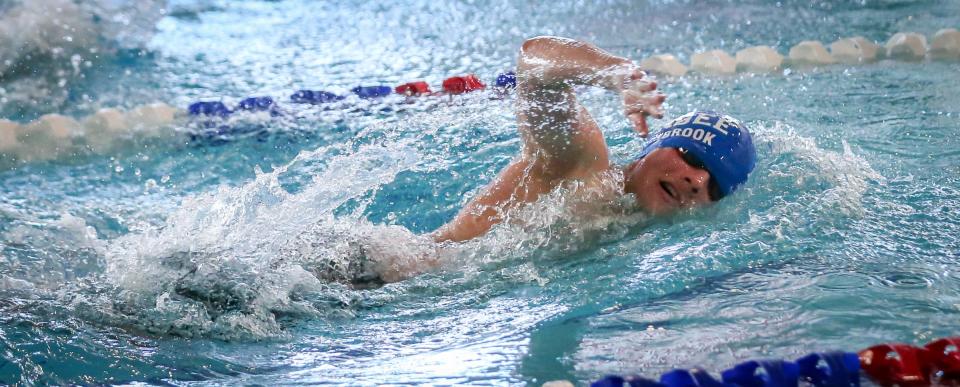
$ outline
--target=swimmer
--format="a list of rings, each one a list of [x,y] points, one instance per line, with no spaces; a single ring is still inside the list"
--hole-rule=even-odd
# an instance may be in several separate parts
[[[652,215],[666,215],[682,209],[705,206],[730,194],[746,181],[755,164],[755,150],[749,133],[741,122],[728,116],[711,112],[693,112],[676,119],[658,132],[641,152],[638,159],[624,166],[611,165],[608,150],[601,130],[589,113],[577,100],[573,87],[582,85],[602,87],[619,95],[622,100],[624,113],[641,137],[648,136],[647,117],[662,118],[665,95],[657,90],[657,84],[628,59],[612,55],[588,43],[557,37],[536,37],[526,41],[521,47],[517,75],[517,117],[523,145],[520,154],[490,183],[448,223],[431,234],[436,242],[460,242],[481,236],[504,219],[504,214],[534,201],[568,181],[577,180],[587,185],[595,184],[610,172],[622,174],[622,191],[635,197],[637,208]]]
[[[636,208],[654,216],[667,215],[681,210],[706,206],[732,193],[746,181],[755,164],[755,150],[749,133],[741,122],[729,116],[712,112],[692,112],[675,119],[655,134],[635,160],[624,166],[611,165],[608,148],[600,128],[587,110],[578,102],[574,87],[579,86],[596,86],[612,91],[622,99],[624,113],[640,136],[648,137],[647,117],[662,118],[665,95],[657,90],[657,84],[628,59],[612,55],[588,43],[557,37],[537,37],[525,41],[520,51],[517,75],[517,120],[523,144],[519,155],[449,222],[428,235],[436,243],[464,242],[483,235],[512,212],[571,182],[576,182],[581,187],[601,186],[613,176],[617,176],[619,195],[632,195]],[[439,267],[438,258],[425,254],[413,258],[401,259],[387,256],[370,257],[373,271],[385,282],[397,281]]]

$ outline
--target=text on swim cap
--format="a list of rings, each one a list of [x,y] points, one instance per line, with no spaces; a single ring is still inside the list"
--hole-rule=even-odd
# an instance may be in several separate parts
[[[656,136],[655,141],[658,141],[668,137],[672,137],[679,136],[691,138],[695,140],[703,142],[705,145],[712,146],[712,139],[716,137],[716,134],[708,132],[703,129],[683,128],[685,129],[675,129],[661,132]]]
[[[727,115],[722,116],[705,113],[688,113],[676,119],[669,124],[668,127],[690,124],[710,126],[715,130],[725,135],[730,135],[728,129],[732,126],[738,127],[742,125],[735,119]],[[702,129],[685,128],[681,129],[678,128],[664,131],[657,135],[657,140],[669,137],[679,136],[691,138],[695,140],[703,142],[705,145],[712,146],[712,140],[717,135]]]

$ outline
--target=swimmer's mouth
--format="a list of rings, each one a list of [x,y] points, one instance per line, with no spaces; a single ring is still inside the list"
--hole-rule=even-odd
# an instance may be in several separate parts
[[[670,198],[674,200],[679,202],[679,199],[677,194],[673,186],[668,183],[664,181],[661,181],[660,184],[661,188],[665,191]]]

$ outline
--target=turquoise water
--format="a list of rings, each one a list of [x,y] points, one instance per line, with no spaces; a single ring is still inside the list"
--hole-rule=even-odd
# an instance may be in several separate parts
[[[885,62],[790,70],[779,74],[661,80],[661,89],[669,95],[667,119],[697,108],[718,108],[747,121],[754,132],[760,162],[745,189],[711,208],[663,220],[606,218],[583,222],[564,212],[562,195],[546,199],[529,212],[527,225],[503,225],[484,238],[450,249],[448,269],[372,290],[356,290],[318,280],[309,271],[318,264],[351,260],[346,240],[368,239],[395,253],[415,253],[424,246],[419,237],[446,221],[520,149],[510,100],[478,94],[412,104],[329,110],[292,108],[284,116],[238,115],[226,123],[235,133],[216,137],[201,123],[183,121],[160,135],[120,134],[105,153],[75,147],[48,161],[1,160],[0,190],[0,384],[145,383],[196,384],[537,384],[558,378],[586,382],[608,373],[658,374],[674,367],[700,366],[717,371],[751,357],[792,357],[823,349],[857,350],[882,341],[921,343],[960,331],[960,236],[960,75],[958,62]],[[444,77],[473,71],[487,81],[514,65],[517,48],[526,37],[547,33],[580,38],[636,60],[652,53],[672,53],[685,60],[701,49],[771,45],[783,53],[798,41],[860,35],[882,42],[899,30],[925,33],[960,25],[960,4],[946,1],[833,3],[619,2],[525,5],[488,1],[324,4],[307,1],[129,2],[127,28],[101,23],[57,52],[31,40],[8,52],[19,62],[0,77],[0,116],[24,123],[48,112],[83,117],[102,107],[131,108],[158,100],[181,108],[196,100],[268,95],[281,99],[300,87],[345,92],[355,85],[427,80],[435,89]],[[614,159],[624,164],[642,148],[611,95],[585,89],[583,98],[604,130]],[[0,1],[0,12],[14,12],[19,3]],[[91,64],[73,67],[72,54]]]

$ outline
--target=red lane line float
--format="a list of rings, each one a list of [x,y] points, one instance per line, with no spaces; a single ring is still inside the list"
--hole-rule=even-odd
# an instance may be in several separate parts
[[[876,345],[859,352],[860,361],[863,369],[873,380],[882,385],[887,386],[897,385],[902,386],[924,386],[929,385],[929,368],[925,361],[927,357],[925,349],[915,347],[907,344],[894,343]]]
[[[432,93],[429,86],[426,82],[422,81],[417,81],[400,85],[395,88],[395,93],[398,94],[409,96],[428,94]]]
[[[351,89],[352,93],[361,99],[376,99],[388,96],[392,93],[407,96],[425,96],[441,94],[461,94],[485,89],[486,85],[474,73],[445,79],[442,84],[443,93],[433,93],[426,81],[415,81],[402,84],[393,88],[384,85],[370,86],[358,86]],[[187,109],[189,116],[200,116],[224,118],[237,111],[268,111],[273,115],[279,115],[280,111],[271,97],[251,97],[242,101],[236,109],[231,109],[220,101],[202,101],[191,103]],[[347,97],[321,90],[299,90],[290,96],[290,102],[297,104],[309,104],[316,105],[342,101]],[[499,74],[496,80],[496,87],[502,98],[504,92],[515,87],[516,83],[516,77],[514,71]]]
[[[935,369],[934,376],[939,379],[946,379],[956,382],[960,381],[960,337],[952,337],[948,338],[944,338],[928,343],[925,347],[929,361]]]
[[[487,86],[479,80],[474,74],[467,74],[469,75],[450,77],[443,81],[442,85],[443,91],[452,94],[460,94],[477,90],[482,90]]]

